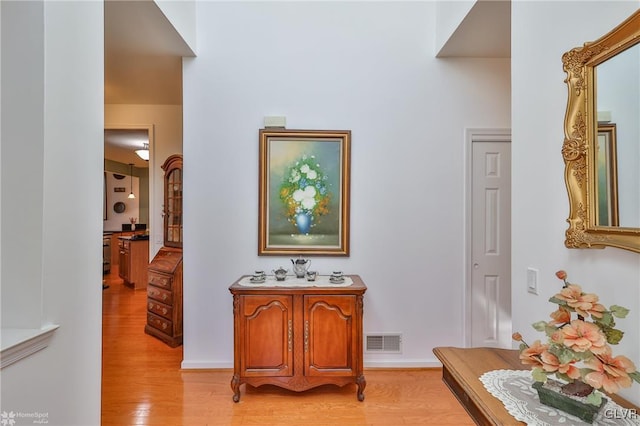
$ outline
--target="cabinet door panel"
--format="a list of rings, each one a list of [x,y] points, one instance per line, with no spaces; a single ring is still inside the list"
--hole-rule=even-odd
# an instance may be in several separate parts
[[[178,248],[182,248],[183,227],[182,212],[183,184],[183,160],[180,154],[175,154],[168,157],[162,167],[165,173],[164,182],[164,246]]]
[[[292,375],[293,325],[292,300],[290,296],[242,296],[241,327],[245,330],[240,335],[242,339],[241,367],[246,376],[287,376]]]
[[[305,344],[305,374],[312,376],[317,375],[337,375],[354,374],[356,363],[357,334],[355,330],[355,296],[347,295],[340,295],[324,296],[305,296],[305,318],[304,322]]]

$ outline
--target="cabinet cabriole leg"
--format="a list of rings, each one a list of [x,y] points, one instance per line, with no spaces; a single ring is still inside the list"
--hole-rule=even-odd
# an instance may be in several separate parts
[[[356,380],[356,381],[358,387],[357,392],[357,396],[359,401],[363,401],[365,397],[364,396],[364,390],[366,386],[366,381],[364,377],[364,375],[360,375]]]
[[[234,391],[233,400],[235,403],[239,402],[240,396],[240,380],[238,376],[234,375],[231,381],[231,386],[233,393]]]

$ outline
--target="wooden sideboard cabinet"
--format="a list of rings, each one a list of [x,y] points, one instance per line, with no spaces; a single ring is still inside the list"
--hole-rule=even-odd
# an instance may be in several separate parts
[[[147,269],[149,262],[149,240],[132,240],[130,236],[122,237],[118,237],[119,261],[119,275],[124,281],[125,285],[132,287],[137,290],[146,288],[147,284]]]
[[[357,384],[357,399],[363,402],[366,383],[363,372],[363,336],[362,332],[363,298],[366,288],[359,276],[351,276],[353,284],[346,287],[255,287],[239,285],[239,280],[228,288],[233,295],[234,329],[234,373],[231,383],[234,401],[238,403],[240,396],[240,385],[244,383],[254,386],[271,384],[295,391],[302,391],[325,384],[345,385],[351,383]]]
[[[183,314],[182,310],[183,304],[183,258],[181,249],[162,247],[149,265],[148,271],[149,277],[147,291],[147,322],[144,332],[158,338],[172,347],[177,347],[183,343]]]

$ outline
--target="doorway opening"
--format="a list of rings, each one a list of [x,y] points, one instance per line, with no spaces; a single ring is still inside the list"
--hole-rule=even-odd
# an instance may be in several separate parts
[[[139,230],[144,224],[146,229],[153,229],[153,223],[154,175],[150,172],[154,166],[154,142],[153,125],[141,125],[137,126],[125,125],[107,125],[104,131],[104,164],[105,174],[124,175],[128,177],[131,173],[139,184],[139,193],[135,194],[136,199],[116,200],[118,194],[110,190],[105,195],[105,232],[115,232],[124,230],[123,225],[130,223],[130,218],[135,217]],[[119,213],[111,208],[111,204],[118,201],[125,203],[125,211]],[[148,149],[149,159],[145,160],[135,152],[144,148]],[[136,207],[134,216],[126,213],[126,203]]]

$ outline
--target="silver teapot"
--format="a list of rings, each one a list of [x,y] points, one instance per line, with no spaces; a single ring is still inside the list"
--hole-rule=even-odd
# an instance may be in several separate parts
[[[297,278],[304,278],[311,264],[311,260],[302,258],[302,255],[297,259],[291,259],[293,267],[293,271]]]

